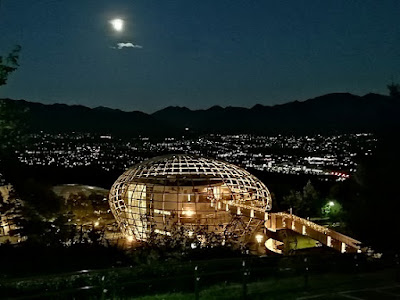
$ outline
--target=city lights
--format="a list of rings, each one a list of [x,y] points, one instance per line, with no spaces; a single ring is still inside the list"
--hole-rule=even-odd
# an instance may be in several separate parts
[[[236,135],[207,135],[190,139],[167,137],[163,140],[153,140],[148,137],[141,137],[129,139],[104,139],[102,135],[86,133],[64,134],[55,134],[43,133],[30,135],[31,144],[18,153],[19,160],[23,163],[31,166],[38,165],[70,168],[86,166],[98,166],[106,171],[115,170],[124,170],[130,166],[145,160],[147,156],[131,156],[132,152],[142,148],[144,152],[168,153],[173,152],[184,152],[199,155],[205,155],[253,169],[275,173],[298,175],[315,175],[326,181],[344,181],[357,171],[356,156],[357,149],[366,149],[370,152],[375,150],[377,140],[372,134],[358,135],[354,134],[340,135],[317,135],[312,138],[308,136],[289,137],[279,136],[259,136],[246,134]],[[295,155],[288,155],[284,152],[274,153],[275,148],[291,150],[296,149],[302,149],[302,153]],[[193,202],[192,195],[188,195],[188,202]]]

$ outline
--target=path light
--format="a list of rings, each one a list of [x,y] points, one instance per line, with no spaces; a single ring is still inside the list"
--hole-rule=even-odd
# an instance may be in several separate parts
[[[259,245],[263,240],[264,236],[261,234],[256,234],[255,238]]]

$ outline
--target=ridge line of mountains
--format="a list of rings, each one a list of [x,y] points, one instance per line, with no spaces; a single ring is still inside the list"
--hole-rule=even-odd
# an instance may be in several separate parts
[[[302,101],[297,101],[271,106],[266,106],[258,104],[250,108],[214,106],[208,109],[194,110],[184,107],[170,106],[150,114],[138,111],[127,112],[122,110],[103,107],[90,108],[81,105],[49,104],[36,103],[23,100],[0,99],[3,106],[24,111],[23,118],[30,132],[37,132],[41,131],[53,133],[70,132],[85,132],[129,136],[145,135],[150,136],[175,136],[191,134],[217,133],[230,134],[246,133],[257,134],[299,134],[369,132],[381,132],[400,128],[400,99],[372,93],[361,96],[345,93],[333,93]]]

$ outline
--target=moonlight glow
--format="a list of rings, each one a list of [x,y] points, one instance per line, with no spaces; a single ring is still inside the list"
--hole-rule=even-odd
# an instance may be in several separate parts
[[[111,24],[114,30],[119,32],[123,30],[124,25],[124,21],[121,19],[114,19],[110,21]]]

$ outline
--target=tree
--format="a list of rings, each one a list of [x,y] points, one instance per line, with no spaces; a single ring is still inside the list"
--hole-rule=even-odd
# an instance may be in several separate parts
[[[398,99],[400,99],[400,84],[396,84],[392,82],[391,84],[387,85],[388,90],[389,88],[389,93],[391,97]]]
[[[26,112],[13,102],[7,102],[3,100],[0,100],[0,156],[6,154],[10,154],[17,146],[21,144],[25,138],[24,132],[26,128],[24,121],[24,115]]]
[[[345,212],[345,219],[351,235],[360,240],[367,246],[371,246],[374,250],[400,253],[400,240],[397,236],[398,220],[398,216],[400,209],[398,186],[398,174],[400,167],[400,158],[398,154],[400,150],[398,143],[394,142],[394,134],[390,132],[390,134],[381,135],[374,154],[363,158],[358,161],[357,171],[356,176],[349,180],[345,181],[337,195],[342,205]]]
[[[24,111],[14,103],[9,103],[3,100],[4,101],[0,101],[0,157],[6,150],[14,149],[16,144],[18,144],[22,135],[21,132],[24,127],[22,123]],[[6,57],[0,56],[0,86],[6,85],[9,75],[16,70],[19,66],[19,55],[21,50],[21,46],[17,45]]]
[[[340,221],[343,213],[342,206],[339,202],[332,198],[327,198],[326,200],[326,204],[322,206],[321,210],[322,214],[324,217],[328,217],[331,221]]]
[[[44,218],[49,219],[53,218],[59,214],[59,213],[64,211],[64,199],[54,193],[51,185],[45,182],[41,182],[31,178],[20,182],[15,182],[14,187],[18,196],[25,202],[27,206],[31,207],[34,212],[40,215]]]
[[[6,57],[0,56],[0,86],[5,85],[7,82],[9,75],[16,70],[19,66],[19,55],[21,50],[21,46],[17,45]]]
[[[307,217],[321,213],[318,210],[320,206],[319,199],[319,194],[316,190],[312,184],[310,179],[304,187],[302,192],[298,191],[291,190],[289,195],[283,197],[283,204],[293,209],[294,213],[302,217]]]
[[[318,192],[312,184],[310,180],[309,180],[303,189],[303,199],[304,205],[307,205],[309,214],[314,215],[319,213],[320,205],[320,196]]]
[[[293,190],[290,190],[289,195],[284,196],[283,199],[282,204],[289,208],[291,208],[293,209],[295,213],[300,215],[302,214],[301,212],[303,209],[303,198],[301,192]]]

